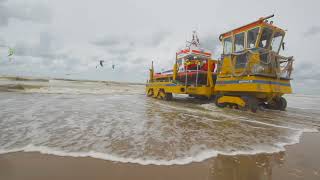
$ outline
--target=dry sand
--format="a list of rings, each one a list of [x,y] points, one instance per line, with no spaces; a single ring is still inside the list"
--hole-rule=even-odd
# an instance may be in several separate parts
[[[3,180],[41,180],[46,179],[50,180],[59,179],[75,179],[79,180],[96,179],[130,179],[149,180],[172,179],[176,180],[181,179],[186,180],[219,179],[223,180],[236,179],[251,180],[266,179],[280,180],[288,179],[309,179],[320,180],[320,133],[305,133],[302,137],[300,143],[286,147],[286,151],[272,154],[245,155],[231,156],[219,156],[202,162],[198,162],[185,165],[159,166],[155,165],[141,165],[129,163],[120,163],[86,157],[85,158],[65,157],[41,154],[36,152],[23,152],[9,153],[0,155],[0,179]]]

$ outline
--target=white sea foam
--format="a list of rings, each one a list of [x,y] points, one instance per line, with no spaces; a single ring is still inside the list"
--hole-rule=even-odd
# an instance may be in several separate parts
[[[266,147],[262,146],[258,147],[257,145],[254,150],[246,151],[236,151],[230,152],[218,151],[211,149],[204,150],[198,153],[191,156],[172,160],[163,160],[149,159],[145,159],[137,158],[139,159],[121,157],[104,153],[96,152],[92,151],[86,152],[67,152],[55,149],[56,148],[50,148],[43,146],[35,146],[30,144],[22,148],[6,150],[0,149],[0,154],[10,153],[15,152],[39,152],[43,154],[48,154],[60,156],[81,157],[90,157],[99,159],[112,161],[124,163],[136,163],[142,165],[181,165],[188,164],[194,162],[199,162],[215,157],[220,154],[221,155],[253,155],[263,153],[274,153],[284,151],[286,145],[290,145],[298,143],[301,135],[302,135],[302,131],[294,136],[291,142],[285,143],[277,143],[275,147]]]

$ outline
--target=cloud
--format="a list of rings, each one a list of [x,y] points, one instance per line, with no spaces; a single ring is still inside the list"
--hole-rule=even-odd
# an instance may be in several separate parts
[[[9,20],[11,19],[15,19],[23,21],[30,21],[36,23],[49,23],[51,19],[51,16],[49,6],[45,3],[40,2],[36,3],[23,3],[1,0],[0,3],[0,26],[8,26]]]
[[[107,36],[98,38],[90,43],[94,45],[103,48],[109,52],[113,54],[121,54],[132,51],[133,49],[138,48],[153,47],[157,47],[164,41],[168,38],[171,33],[163,31],[164,32],[157,32],[151,33],[137,37],[133,36],[135,35],[129,36]]]
[[[134,50],[135,46],[134,40],[131,38],[126,37],[122,36],[106,36],[102,38],[97,38],[96,40],[89,42],[93,45],[98,47],[103,51],[105,51],[114,56],[120,56],[118,55],[124,56],[128,54],[132,51]]]
[[[0,1],[0,27],[3,26],[8,25],[9,13],[8,9],[3,5],[3,2],[6,2],[4,1]]]
[[[201,46],[213,52],[215,58],[219,58],[222,48],[218,38],[219,32],[224,32],[234,27],[243,25],[257,18],[256,13],[266,14],[275,10],[273,6],[265,7],[261,2],[249,3],[234,2],[231,6],[227,3],[231,13],[224,14],[223,19],[219,15],[224,13],[224,9],[216,5],[226,3],[222,0],[214,2],[207,0],[201,4],[206,4],[201,10],[194,12],[194,4],[166,0],[159,2],[151,2],[146,0],[134,1],[127,0],[110,3],[106,1],[94,0],[89,1],[67,0],[0,0],[0,45],[14,47],[16,52],[13,62],[0,61],[1,73],[5,72],[18,73],[32,71],[41,74],[50,74],[54,71],[62,74],[66,71],[74,72],[83,71],[83,78],[96,77],[102,78],[107,77],[113,80],[118,80],[118,74],[111,74],[97,75],[95,67],[100,58],[117,64],[117,70],[123,71],[123,80],[127,77],[137,81],[147,77],[150,61],[155,60],[155,68],[172,68],[176,51],[180,48],[185,48],[185,40],[190,40],[192,30],[198,29]],[[274,19],[275,24],[290,30],[286,37],[287,47],[284,55],[294,55],[298,62],[293,73],[296,82],[302,82],[306,79],[318,79],[317,69],[319,69],[317,52],[318,38],[303,38],[307,36],[319,35],[320,26],[315,25],[312,17],[319,16],[320,11],[316,11],[316,3],[303,3],[306,12],[300,16],[296,16],[296,8],[301,6],[302,2],[298,1],[291,2],[289,9],[286,2],[271,0],[270,4],[275,3],[280,14]],[[0,56],[7,56],[7,48],[0,47]],[[248,11],[247,3],[253,5],[248,9],[254,9],[255,13]],[[100,68],[101,73],[111,67]],[[137,73],[140,77],[133,77]]]
[[[316,64],[309,63],[305,62],[303,62],[299,64],[294,64],[293,77],[293,78],[299,80],[297,81],[302,81],[311,80],[320,81],[320,70],[319,72],[320,65]]]
[[[102,38],[92,41],[92,45],[93,44],[97,46],[104,47],[115,46],[120,44],[123,40],[119,40],[121,39],[119,37],[111,36],[109,37]]]
[[[170,32],[164,31],[162,32],[158,32],[152,33],[150,38],[149,39],[146,44],[149,46],[155,47],[159,46],[162,42],[166,40],[166,38],[168,38],[171,34]]]
[[[5,64],[11,67],[15,65],[17,69],[24,67],[23,66],[27,67],[31,67],[33,69],[39,68],[49,73],[57,71],[64,73],[65,72],[80,70],[83,70],[82,66],[88,67],[84,62],[84,58],[79,58],[79,56],[75,56],[67,51],[63,49],[63,46],[58,46],[53,37],[51,33],[47,32],[43,32],[39,34],[39,39],[36,41],[28,41],[22,40],[17,42],[13,47],[15,49],[15,53],[13,58],[14,63]]]
[[[199,37],[201,47],[203,47],[203,48],[211,51],[212,52],[216,52],[221,45],[221,43],[217,37],[219,36],[216,34],[211,34],[209,35],[205,35],[203,38]]]
[[[307,38],[308,37],[316,35],[320,33],[320,26],[313,26],[309,28],[304,34]]]
[[[56,50],[57,49],[53,48],[52,40],[52,36],[47,32],[41,32],[39,36],[39,41],[36,43],[31,43],[27,41],[18,41],[15,45],[14,47],[16,56],[30,56],[40,58],[55,58],[57,55]]]
[[[0,47],[6,47],[6,41],[0,37]]]

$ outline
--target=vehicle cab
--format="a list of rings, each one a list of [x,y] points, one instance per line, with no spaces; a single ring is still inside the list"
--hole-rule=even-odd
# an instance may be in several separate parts
[[[261,18],[258,20],[249,24],[221,34],[219,38],[223,45],[223,53],[221,59],[219,76],[233,76],[256,75],[284,78],[290,79],[292,67],[292,57],[287,58],[279,55],[280,49],[285,47],[283,41],[285,34],[284,30],[275,26],[272,21],[268,21],[269,18],[273,17],[273,15],[265,18]]]

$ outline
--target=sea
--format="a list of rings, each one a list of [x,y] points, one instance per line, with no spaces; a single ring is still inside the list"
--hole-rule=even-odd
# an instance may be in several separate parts
[[[0,154],[23,151],[28,152],[36,152],[61,156],[84,157],[90,157],[118,162],[129,163],[164,165],[188,164],[194,162],[199,162],[220,155],[228,155],[270,153],[284,151],[286,145],[291,145],[299,142],[301,135],[306,132],[318,132],[320,128],[320,96],[297,94],[284,95],[288,102],[287,111],[263,110],[255,113],[225,108],[226,109],[217,108],[212,101],[201,101],[182,95],[175,95],[173,101],[164,101],[146,97],[144,84],[105,81],[71,80],[63,79],[45,79],[10,77],[0,77]]]

